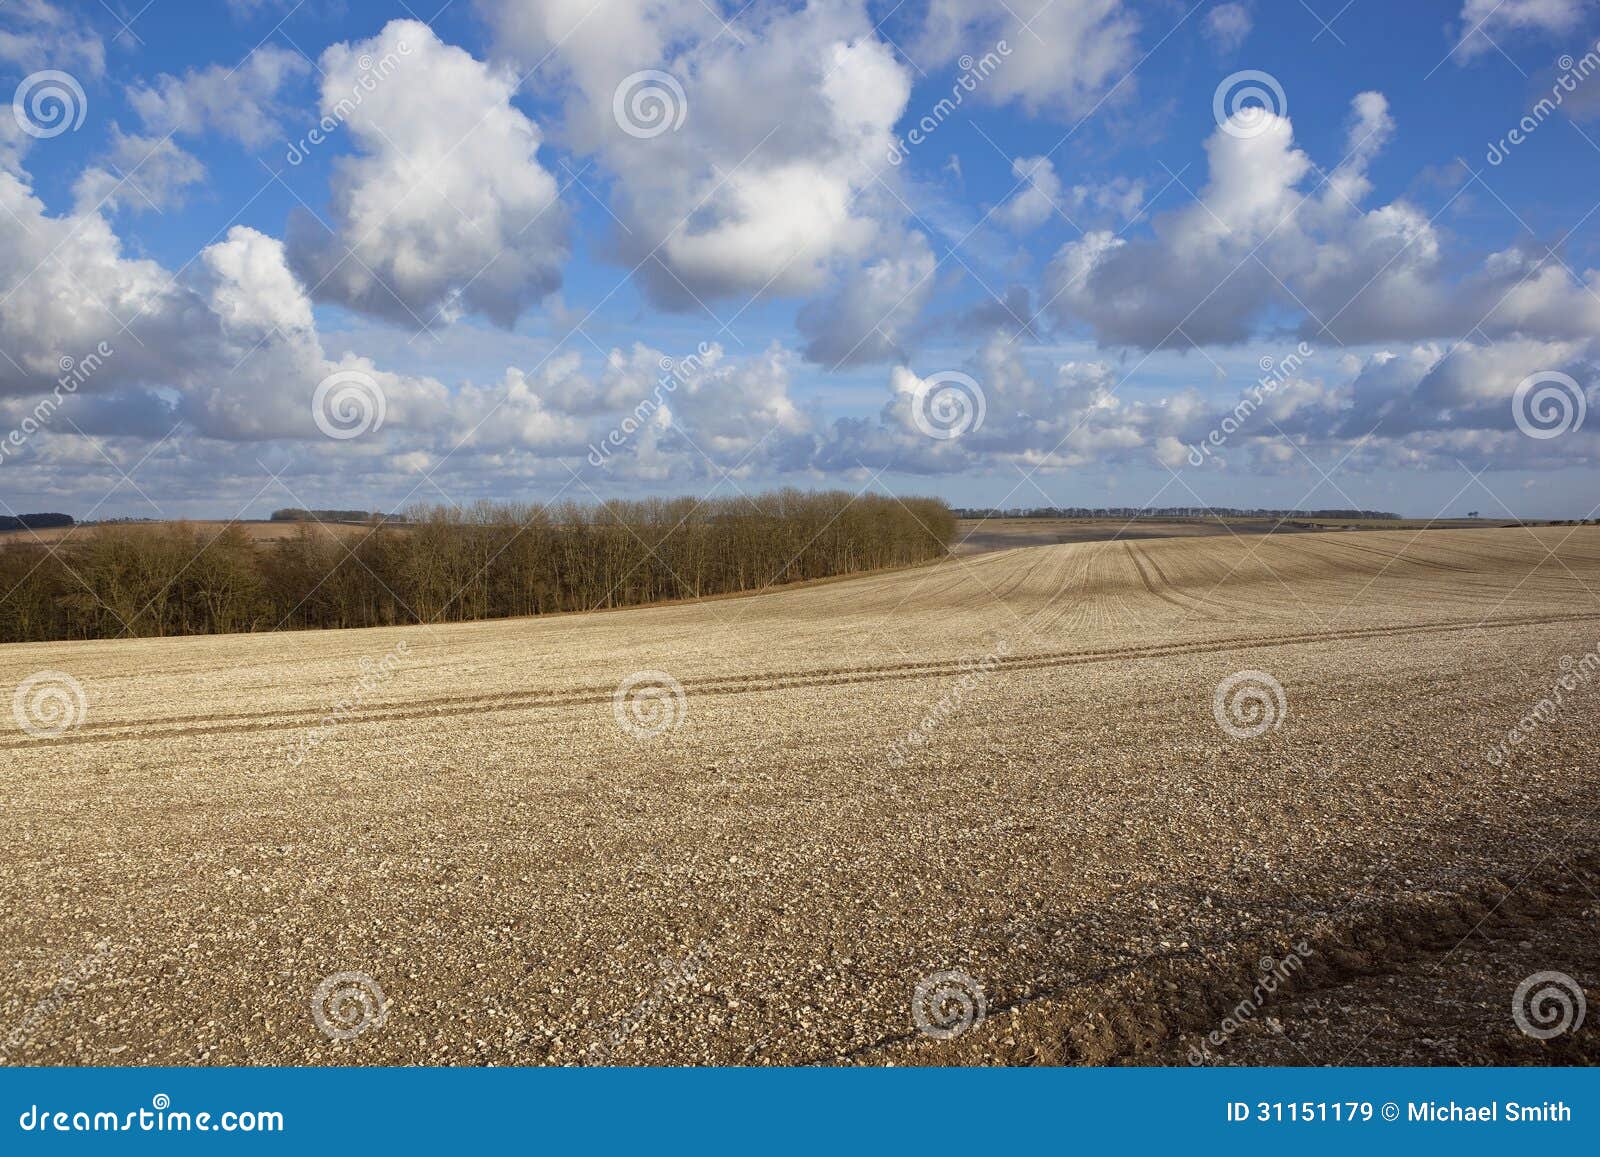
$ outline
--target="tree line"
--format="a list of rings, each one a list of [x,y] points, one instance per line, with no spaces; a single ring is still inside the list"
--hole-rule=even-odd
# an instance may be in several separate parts
[[[1398,520],[1400,516],[1392,512],[1348,509],[1289,510],[1285,509],[1194,506],[1170,506],[1166,507],[1096,507],[956,508],[953,512],[956,517],[966,519],[999,518],[1101,519],[1178,518],[1284,518]]]
[[[270,521],[374,522],[395,522],[404,521],[402,517],[363,510],[315,509],[294,508],[275,509],[270,516]]]
[[[405,523],[346,529],[305,522],[281,540],[260,541],[236,523],[223,527],[170,523],[95,526],[60,543],[41,543],[20,534],[0,544],[0,641],[11,642],[448,622],[595,609],[756,590],[767,586],[919,563],[944,556],[955,533],[955,517],[942,501],[785,490],[752,498],[653,500],[548,506],[482,503],[468,508],[420,507],[407,512]]]
[[[70,527],[75,524],[72,515],[57,513],[30,513],[28,514],[0,516],[0,531]]]

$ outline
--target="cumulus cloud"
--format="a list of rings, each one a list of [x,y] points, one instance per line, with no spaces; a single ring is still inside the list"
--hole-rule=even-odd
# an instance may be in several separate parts
[[[900,472],[936,474],[986,470],[1005,463],[1048,471],[1069,470],[1096,463],[1139,461],[1153,465],[1160,445],[1192,432],[1205,408],[1197,392],[1185,391],[1153,403],[1124,397],[1117,391],[1122,379],[1113,365],[1103,361],[1065,361],[1043,368],[1024,359],[1016,344],[999,334],[986,342],[962,369],[982,397],[982,419],[971,421],[957,438],[931,438],[917,418],[917,406],[927,407],[942,389],[960,389],[971,395],[971,387],[945,385],[946,380],[896,365],[889,376],[887,402],[875,419],[840,418],[828,429],[817,450],[817,465],[824,470],[891,467]],[[925,423],[941,430],[951,425],[933,420]],[[975,404],[963,403],[975,415]]]
[[[126,133],[113,124],[109,152],[104,166],[94,166],[82,173],[74,186],[75,200],[80,207],[92,210],[103,204],[139,212],[172,208],[182,204],[189,189],[205,177],[205,168],[198,159],[180,147],[170,136],[158,137]]]
[[[198,135],[213,131],[252,147],[280,137],[285,111],[279,93],[285,84],[310,72],[308,63],[295,51],[265,43],[258,47],[233,69],[217,65],[188,70],[181,76],[162,74],[153,83],[136,85],[127,91],[127,99],[149,132],[161,136],[172,134]]]
[[[995,215],[1002,223],[1019,232],[1027,232],[1045,223],[1054,214],[1063,195],[1062,184],[1050,160],[1043,156],[1015,158],[1012,163],[1012,175],[1021,185],[1017,193],[997,210]]]
[[[1249,10],[1243,3],[1229,2],[1216,5],[1208,11],[1203,27],[1206,35],[1218,48],[1225,52],[1237,49],[1248,36],[1254,24]]]
[[[343,124],[359,152],[336,160],[328,225],[304,212],[293,218],[288,237],[290,262],[318,298],[422,329],[473,311],[504,327],[559,286],[569,247],[567,221],[555,178],[539,162],[539,126],[510,104],[517,78],[441,41],[421,22],[393,21],[367,42],[333,45],[322,54],[321,112]]]
[[[1133,465],[1269,474],[1304,473],[1309,456],[1326,464],[1344,459],[1348,473],[1379,469],[1557,469],[1600,461],[1600,434],[1584,425],[1547,440],[1531,438],[1518,426],[1513,401],[1520,383],[1531,374],[1554,369],[1579,383],[1591,411],[1600,401],[1597,368],[1592,342],[1513,339],[1492,343],[1425,344],[1338,358],[1304,345],[1305,355],[1263,374],[1259,381],[1223,394],[1191,387],[1152,396],[1128,397],[1126,374],[1105,360],[1047,362],[997,334],[961,367],[982,399],[982,420],[964,419],[959,438],[931,438],[926,427],[947,428],[935,413],[921,426],[915,414],[948,387],[947,377],[896,365],[889,375],[886,402],[876,418],[842,418],[819,432],[814,465],[825,471],[890,468],[910,474],[972,474],[1006,464],[1045,473]]]
[[[1600,437],[1585,424],[1548,439],[1530,438],[1517,423],[1517,389],[1530,375],[1551,371],[1568,374],[1592,408],[1600,393],[1582,383],[1594,381],[1596,370],[1591,344],[1513,338],[1492,343],[1423,344],[1344,358],[1337,383],[1292,378],[1266,391],[1247,391],[1255,403],[1211,415],[1211,427],[1228,433],[1222,449],[1204,454],[1205,464],[1267,472],[1300,467],[1299,450],[1328,459],[1346,459],[1349,474],[1380,468],[1437,469],[1479,468],[1541,470],[1593,464],[1600,458]],[[1232,427],[1221,425],[1231,415],[1235,420]]]
[[[934,289],[935,259],[922,233],[908,232],[890,251],[871,263],[851,269],[833,293],[808,303],[799,313],[796,324],[806,340],[803,351],[808,360],[835,368],[875,362],[904,355],[907,335],[915,325]]]
[[[1460,12],[1458,26],[1453,32],[1456,59],[1463,63],[1495,50],[1497,39],[1508,34],[1529,33],[1546,35],[1571,33],[1596,9],[1595,0],[1465,0]]]
[[[154,261],[126,256],[120,240],[103,214],[85,211],[52,216],[22,175],[0,171],[0,345],[9,355],[0,362],[0,394],[19,394],[47,390],[59,376],[62,357],[81,359],[108,339],[118,352],[92,386],[107,390],[117,384],[163,378],[170,369],[186,369],[198,363],[199,355],[189,352],[205,345],[216,329],[200,302]],[[138,325],[139,341],[125,336],[124,323]]]
[[[919,59],[943,64],[965,54],[981,57],[1003,39],[1010,51],[1000,68],[980,84],[975,98],[993,104],[1017,103],[1031,113],[1078,118],[1114,90],[1120,97],[1132,92],[1131,68],[1137,58],[1138,21],[1124,0],[1016,0],[1004,5],[988,0],[931,0],[914,52]]]
[[[1555,261],[1517,247],[1490,255],[1477,269],[1456,276],[1441,237],[1424,212],[1403,199],[1366,210],[1360,203],[1371,191],[1366,168],[1394,127],[1381,95],[1366,92],[1355,98],[1346,158],[1322,179],[1308,156],[1295,145],[1289,119],[1266,113],[1244,134],[1217,129],[1207,143],[1208,179],[1194,204],[1154,217],[1151,235],[1128,239],[1097,230],[1060,248],[1047,273],[1046,296],[1059,323],[1086,326],[1104,343],[1148,348],[1235,343],[1247,340],[1277,319],[1292,316],[1303,333],[1347,344],[1460,336],[1478,327],[1487,335],[1574,336],[1600,332],[1600,303],[1593,271],[1580,280]]]
[[[79,16],[67,13],[47,0],[13,0],[0,9],[0,60],[25,73],[51,68],[97,77],[104,72],[104,46],[100,37],[87,29]]]
[[[4,463],[11,485],[109,492],[119,476],[104,477],[103,443],[84,443],[78,434],[102,435],[112,443],[160,443],[179,459],[166,478],[181,492],[188,476],[207,478],[206,492],[241,473],[215,445],[246,442],[262,445],[245,456],[283,460],[282,445],[312,478],[419,480],[418,470],[452,460],[454,477],[498,489],[534,478],[566,480],[568,465],[582,465],[590,446],[655,395],[652,420],[610,458],[608,470],[618,479],[700,479],[726,469],[744,475],[806,467],[811,453],[810,419],[791,398],[793,355],[778,345],[757,356],[730,359],[715,344],[695,354],[692,369],[660,393],[667,354],[640,344],[611,352],[592,376],[577,353],[557,348],[530,366],[508,366],[499,377],[448,385],[431,376],[397,371],[359,353],[330,354],[317,327],[310,295],[288,260],[283,242],[246,226],[235,226],[175,275],[152,260],[128,257],[105,212],[82,207],[53,217],[20,176],[0,171],[0,332],[0,420],[16,425],[61,381],[65,366],[94,357],[93,371],[74,383],[64,403]],[[382,397],[383,421],[357,440],[335,444],[315,419],[314,398],[320,383],[336,375]]]
[[[824,360],[855,347],[853,360],[892,353],[896,340],[870,337],[877,325],[903,324],[882,314],[924,271],[926,242],[907,241],[887,155],[911,88],[910,70],[878,34],[861,0],[840,0],[797,8],[761,2],[747,10],[730,33],[698,2],[544,0],[490,6],[500,46],[526,68],[538,62],[565,106],[564,128],[572,148],[595,157],[612,180],[612,207],[620,222],[615,251],[655,305],[690,311],[718,299],[826,295],[807,311],[808,349]]]

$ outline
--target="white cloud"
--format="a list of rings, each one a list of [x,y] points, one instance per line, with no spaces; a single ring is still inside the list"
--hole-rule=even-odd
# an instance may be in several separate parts
[[[416,470],[450,460],[456,479],[501,494],[528,478],[568,478],[562,462],[581,464],[590,443],[616,425],[659,385],[664,354],[642,345],[611,352],[595,380],[574,351],[552,350],[529,367],[510,366],[496,379],[447,386],[434,377],[396,371],[359,352],[327,353],[305,285],[290,268],[282,241],[237,225],[176,276],[153,261],[127,257],[105,214],[81,208],[54,218],[18,175],[0,172],[0,349],[0,418],[15,425],[61,377],[63,356],[80,361],[106,344],[103,360],[4,467],[13,484],[77,494],[115,486],[98,451],[77,437],[78,430],[129,446],[162,442],[180,461],[152,471],[181,493],[199,484],[208,495],[241,472],[216,443],[264,443],[244,457],[300,462],[306,477],[360,488],[379,478],[403,490],[418,481]],[[725,468],[746,475],[809,463],[810,423],[789,394],[794,356],[777,346],[758,356],[735,360],[712,346],[662,407],[658,418],[613,458],[616,477],[698,479]],[[340,372],[371,382],[385,399],[382,427],[333,449],[313,418],[313,397],[320,381]]]
[[[25,73],[46,69],[55,69],[97,78],[104,70],[104,46],[99,36],[87,30],[79,14],[69,14],[45,0],[13,0],[0,8],[0,61],[12,64]]]
[[[1225,53],[1239,48],[1252,30],[1253,22],[1249,9],[1243,3],[1229,2],[1216,5],[1207,12],[1203,26],[1206,36]]]
[[[1185,433],[1204,408],[1198,395],[1190,390],[1153,403],[1125,398],[1117,392],[1122,378],[1111,364],[1101,361],[1061,361],[1045,372],[1023,360],[1019,347],[1002,335],[993,336],[962,369],[982,391],[983,419],[955,438],[933,439],[918,425],[914,412],[920,385],[925,397],[943,388],[906,366],[895,366],[889,377],[889,399],[876,419],[839,419],[833,424],[817,451],[818,467],[830,470],[891,467],[902,472],[937,474],[987,470],[1006,463],[1049,471],[1068,470],[1095,463],[1122,461],[1153,463],[1167,441]],[[935,428],[952,425],[933,420]]]
[[[1595,7],[1595,0],[1465,0],[1453,36],[1457,46],[1454,53],[1458,61],[1465,62],[1495,50],[1497,41],[1508,34],[1529,33],[1548,35],[1572,33]]]
[[[1314,181],[1311,160],[1295,146],[1289,120],[1269,114],[1253,137],[1217,130],[1206,144],[1210,176],[1194,203],[1154,218],[1151,235],[1128,240],[1097,230],[1060,248],[1046,275],[1046,297],[1061,324],[1086,324],[1102,343],[1146,347],[1243,343],[1276,318],[1297,317],[1300,329],[1324,342],[1356,343],[1460,336],[1478,327],[1491,336],[1518,334],[1548,338],[1600,333],[1599,277],[1591,271],[1580,280],[1554,260],[1514,248],[1489,256],[1477,270],[1456,276],[1438,231],[1421,210],[1403,200],[1365,210],[1359,205],[1370,189],[1366,166],[1394,129],[1382,96],[1366,92],[1356,98],[1347,158],[1323,181]]]
[[[997,219],[1017,232],[1027,232],[1047,222],[1056,212],[1063,195],[1062,185],[1051,161],[1043,156],[1015,158],[1012,163],[1012,175],[1021,185],[1020,190],[994,213]]]
[[[911,88],[910,71],[876,33],[862,0],[837,0],[801,8],[759,3],[744,13],[730,33],[699,3],[541,1],[490,6],[501,47],[526,67],[548,60],[539,75],[556,78],[555,93],[565,101],[567,143],[597,158],[612,181],[612,206],[621,223],[614,250],[654,303],[670,309],[693,309],[721,298],[831,295],[808,312],[812,347],[822,355],[839,347],[825,335],[855,331],[847,346],[879,322],[885,295],[921,272],[921,257],[904,255],[904,207],[885,184],[896,180],[886,158]],[[625,115],[646,70],[671,76],[651,83],[670,105],[673,128],[645,137],[629,133],[616,117],[619,86]],[[883,355],[894,343],[876,341],[859,347]]]
[[[84,171],[74,186],[75,201],[82,209],[93,210],[102,203],[136,212],[173,208],[182,204],[189,189],[205,178],[206,170],[198,159],[184,150],[171,138],[126,133],[113,124],[107,167],[96,166]]]
[[[922,233],[909,232],[876,261],[852,269],[833,293],[808,303],[798,314],[797,325],[806,342],[803,352],[808,360],[831,367],[871,363],[904,356],[906,340],[935,288],[936,261]]]
[[[995,105],[1015,101],[1031,112],[1059,117],[1079,117],[1114,90],[1120,98],[1134,89],[1130,71],[1137,58],[1138,20],[1123,0],[1015,0],[1003,5],[990,0],[930,0],[925,24],[913,52],[919,61],[943,64],[966,53],[980,58],[1003,39],[1010,51],[1001,66],[981,83],[974,96]]]
[[[82,358],[109,339],[117,354],[86,388],[103,391],[118,384],[164,378],[169,370],[190,368],[214,333],[214,325],[201,304],[153,260],[126,257],[120,240],[102,214],[81,212],[51,216],[22,175],[0,171],[0,345],[9,357],[0,360],[0,394],[23,394],[47,389],[59,378],[61,357]],[[124,335],[123,322],[137,323],[140,342]]]
[[[127,91],[127,99],[150,133],[160,136],[176,133],[197,136],[213,130],[253,148],[282,135],[285,112],[280,100],[280,90],[290,81],[309,73],[309,66],[297,52],[267,43],[256,48],[238,65],[229,69],[217,64],[187,71],[180,77],[164,73],[150,85],[136,85]]]
[[[330,235],[320,222],[298,214],[288,235],[291,264],[319,298],[413,326],[428,327],[474,311],[505,327],[558,286],[569,251],[566,216],[554,177],[539,163],[539,127],[511,104],[516,78],[509,72],[488,67],[457,47],[443,44],[427,26],[414,21],[392,21],[372,40],[332,46],[322,54],[321,112],[341,120],[360,152],[335,161]],[[397,64],[380,76],[377,63],[391,59]]]

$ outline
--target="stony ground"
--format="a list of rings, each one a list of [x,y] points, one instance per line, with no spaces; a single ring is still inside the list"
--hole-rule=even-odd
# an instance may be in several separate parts
[[[1557,972],[1599,997],[1597,735],[1600,625],[1600,528],[1111,541],[1002,551],[896,574],[701,604],[431,628],[0,647],[0,687],[53,671],[82,686],[85,712],[60,736],[0,730],[0,1055],[9,1063],[1184,1063],[1251,996],[1266,962],[1293,975],[1215,1045],[1208,1063],[1550,1062],[1595,1060],[1596,1013],[1548,1042],[1517,1029],[1511,997],[1533,972]],[[1502,758],[1485,755],[1566,676],[1561,703]],[[616,703],[617,686],[639,671],[670,674],[684,694],[635,694]],[[1265,713],[1215,697],[1232,679]]]

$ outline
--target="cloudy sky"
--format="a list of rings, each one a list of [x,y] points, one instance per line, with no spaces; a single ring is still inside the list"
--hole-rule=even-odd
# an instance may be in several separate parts
[[[1424,515],[1594,516],[1600,495],[1600,176],[1600,0],[1305,0],[1301,3],[1096,0],[456,0],[447,4],[0,0],[0,86],[15,94],[0,139],[0,511],[63,510],[79,517],[258,516],[285,505],[385,508],[494,498],[562,501],[637,494],[734,495],[778,485],[939,494],[960,505],[1357,506]]]

